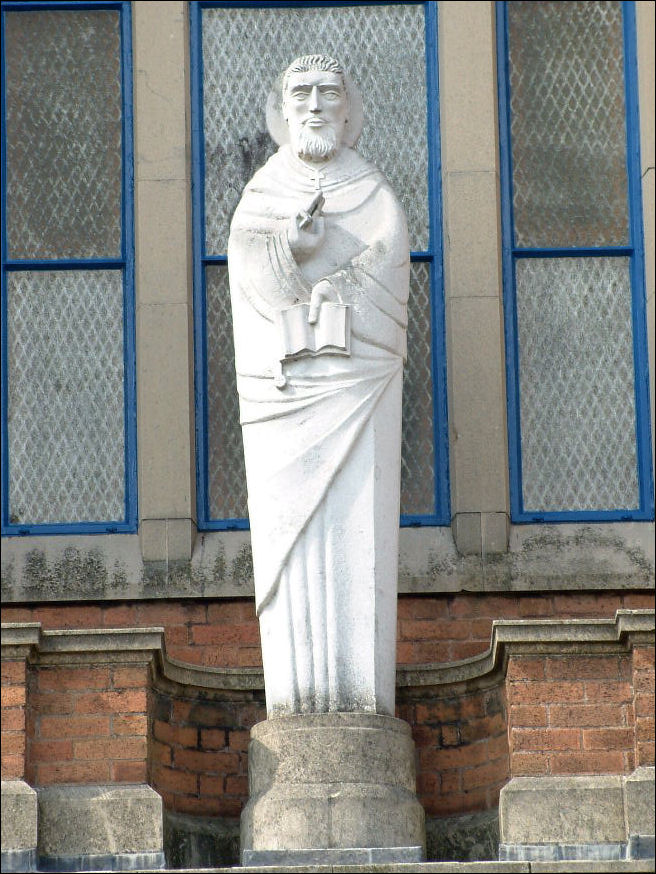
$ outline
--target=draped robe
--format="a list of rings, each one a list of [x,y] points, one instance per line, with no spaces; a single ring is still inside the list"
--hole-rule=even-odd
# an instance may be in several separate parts
[[[359,710],[394,714],[402,374],[406,343],[409,254],[405,215],[384,177],[353,150],[344,148],[318,174],[285,145],[257,172],[244,191],[231,225],[228,255],[238,391],[246,468],[256,600],[260,624],[268,715]],[[351,325],[350,355],[310,355],[283,363],[286,386],[278,389],[273,380],[279,365],[279,327],[275,317],[281,308],[310,300],[312,286],[323,278],[330,283],[335,299],[350,307]],[[325,238],[316,253],[298,265],[287,242],[287,223],[315,196],[319,184],[324,195]]]

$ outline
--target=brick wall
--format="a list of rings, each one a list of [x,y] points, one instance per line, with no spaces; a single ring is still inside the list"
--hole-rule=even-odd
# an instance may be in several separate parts
[[[654,646],[636,646],[632,653],[632,681],[634,696],[634,705],[636,752],[636,766],[653,766],[655,762],[655,691]]]
[[[484,652],[489,647],[492,622],[496,619],[548,618],[612,618],[618,608],[654,608],[654,596],[648,592],[605,593],[547,593],[537,596],[517,594],[501,595],[476,594],[401,596],[399,600],[397,662],[403,665],[454,661]],[[252,599],[226,599],[203,601],[153,601],[20,607],[8,606],[3,609],[3,622],[40,622],[44,629],[65,628],[107,628],[161,626],[165,628],[167,652],[172,657],[197,665],[225,667],[259,667],[261,663],[258,625]]]
[[[635,739],[630,654],[584,655],[569,654],[556,657],[550,656],[510,657],[506,678],[509,712],[509,744],[512,776],[552,774],[602,774],[629,773],[635,766]]]
[[[23,779],[25,774],[26,728],[27,670],[26,659],[2,660],[1,681],[2,727],[1,740],[1,769],[2,779]]]
[[[223,695],[219,700],[177,698],[163,693],[158,693],[154,714],[152,752],[152,785],[161,794],[168,809],[181,813],[209,816],[238,817],[248,797],[248,760],[247,753],[251,726],[266,718],[263,693]]]
[[[509,766],[505,690],[500,684],[497,688],[478,690],[468,695],[453,689],[450,696],[433,698],[419,690],[409,690],[399,694],[398,716],[411,724],[417,752],[417,793],[427,815],[445,817],[495,807],[498,802],[499,791],[509,777]]]
[[[150,682],[148,668],[142,665],[107,665],[91,666],[60,665],[51,667],[43,666],[32,672],[29,696],[30,727],[27,744],[27,782],[41,786],[59,783],[82,783],[147,782],[148,715]]]
[[[29,670],[29,706],[25,715],[26,661],[3,662],[3,776],[22,776],[27,749],[27,781],[39,786],[60,782],[149,782],[162,794],[167,809],[196,815],[237,817],[247,798],[247,749],[249,728],[265,716],[263,692],[217,692],[153,685],[146,664],[41,664]],[[483,688],[400,688],[397,714],[412,725],[417,750],[418,794],[429,816],[448,816],[496,807],[500,789],[511,775],[555,773],[628,773],[635,765],[654,762],[653,648],[638,648],[630,654],[511,656],[505,682],[501,676]],[[654,600],[648,593],[556,594],[540,596],[503,595],[403,596],[399,602],[399,660],[401,664],[443,663],[482,653],[488,649],[494,618],[612,618],[618,608],[650,608]],[[200,666],[257,666],[260,660],[257,623],[251,599],[234,600],[8,607],[3,614],[4,621],[41,622],[44,629],[164,626],[168,655]]]

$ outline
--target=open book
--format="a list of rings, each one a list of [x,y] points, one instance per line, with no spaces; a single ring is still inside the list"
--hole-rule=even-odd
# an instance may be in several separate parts
[[[284,308],[278,312],[278,319],[281,361],[326,354],[350,355],[350,306],[343,304],[323,301],[319,308],[318,318],[315,324],[309,324],[308,317],[310,306],[307,302]]]

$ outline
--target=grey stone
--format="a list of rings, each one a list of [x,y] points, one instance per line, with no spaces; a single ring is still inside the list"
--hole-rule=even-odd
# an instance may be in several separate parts
[[[415,794],[414,748],[408,724],[391,717],[364,713],[325,713],[272,719],[258,724],[252,729],[249,753],[249,776],[251,795],[241,819],[241,851],[271,851],[403,847],[424,846],[424,814]]]
[[[442,818],[426,818],[426,841],[427,859],[433,861],[477,861],[497,859],[499,840],[499,822],[498,809],[456,817]]]
[[[150,871],[164,868],[166,864],[164,852],[151,852],[153,853],[99,854],[65,855],[55,856],[38,856],[38,871],[43,872],[78,872],[101,871],[129,871],[133,872]]]
[[[3,855],[7,852],[18,853],[30,852],[37,847],[37,793],[22,780],[1,780],[1,846]]]
[[[654,860],[656,852],[656,844],[654,835],[630,835],[626,853],[628,859],[649,859]]]
[[[499,845],[499,860],[504,861],[565,861],[576,860],[613,861],[624,860],[626,853],[626,843],[605,843],[565,844],[553,842],[544,844],[510,844],[504,843]]]
[[[171,868],[210,868],[218,866],[235,866],[239,864],[239,820],[200,817],[164,811],[164,843],[167,865]]]
[[[28,850],[14,850],[2,851],[0,858],[0,870],[5,874],[18,874],[18,872],[32,872],[37,870],[37,862],[36,847]]]
[[[281,865],[287,866],[308,865],[359,865],[421,862],[423,857],[423,847],[361,848],[280,850],[274,851],[243,851],[243,866],[275,866],[278,870]]]
[[[636,769],[632,774],[625,778],[624,785],[626,813],[628,836],[651,836],[653,845],[655,830],[655,766],[647,767],[643,766]]]
[[[152,788],[144,784],[126,784],[122,785],[68,785],[45,787],[38,791],[39,817],[38,854],[42,859],[98,855],[163,854],[162,800]]]
[[[538,777],[515,777],[501,790],[499,810],[500,820],[500,837],[502,844],[513,845],[521,844],[530,845],[548,844],[569,845],[596,844],[622,844],[626,842],[622,778],[618,776],[542,776]]]

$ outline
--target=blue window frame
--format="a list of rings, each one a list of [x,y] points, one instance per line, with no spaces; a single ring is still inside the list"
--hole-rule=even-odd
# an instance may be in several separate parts
[[[504,293],[511,513],[513,522],[593,522],[654,519],[649,400],[634,3],[496,3],[501,167]]]
[[[293,57],[311,51],[309,31],[303,28],[302,49],[292,48],[301,28],[284,24],[283,16],[307,16],[303,24],[322,17],[322,41],[332,27],[342,27],[355,58],[370,38],[368,14],[393,16],[400,31],[416,29],[405,45],[408,52],[419,52],[413,72],[421,77],[421,147],[424,151],[422,170],[408,184],[423,186],[425,216],[416,220],[422,227],[413,246],[411,214],[412,288],[424,306],[410,313],[410,331],[423,332],[423,357],[418,350],[408,368],[415,374],[414,383],[404,388],[406,429],[422,429],[412,451],[404,441],[401,524],[405,526],[450,525],[445,337],[443,291],[437,53],[437,3],[412,1],[381,4],[361,2],[191,2],[190,7],[191,41],[195,339],[195,371],[198,527],[203,530],[247,529],[245,483],[231,347],[232,342],[227,279],[227,226],[244,184],[273,148],[263,130],[265,92],[256,97],[261,81],[278,74]],[[224,143],[233,133],[215,134],[230,110],[217,111],[211,94],[223,88],[237,92],[234,116],[243,127],[229,148]],[[233,53],[244,50],[246,35],[262,35],[269,43],[261,72],[253,51],[243,72]],[[336,53],[349,68],[348,50],[329,47],[324,40],[316,50]],[[410,55],[393,59],[400,70],[412,66]],[[396,142],[383,155],[401,164]],[[284,42],[284,62],[270,58]],[[231,175],[248,168],[237,184]],[[259,115],[249,123],[245,116],[252,111]],[[381,167],[395,184],[389,168]],[[381,166],[380,155],[370,157]],[[245,23],[248,15],[258,18]]]
[[[137,528],[136,418],[134,295],[131,4],[127,2],[2,2],[2,534],[13,535],[134,532]],[[37,47],[29,48],[33,36],[39,36]],[[26,131],[36,136],[26,141]]]

